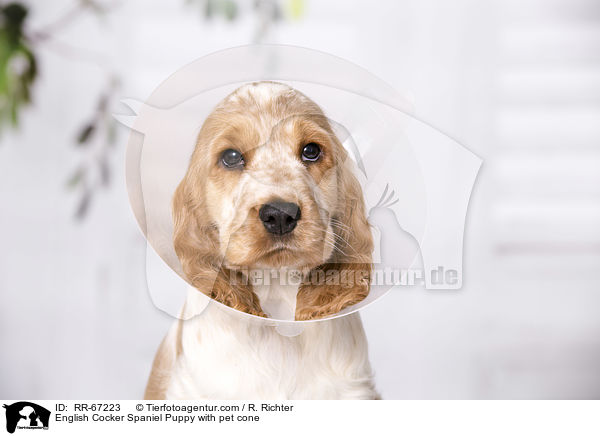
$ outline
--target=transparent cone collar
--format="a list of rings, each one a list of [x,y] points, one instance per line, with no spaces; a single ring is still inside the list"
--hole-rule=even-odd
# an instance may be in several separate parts
[[[209,306],[223,310],[242,321],[274,325],[283,335],[297,335],[307,323],[323,320],[295,321],[291,309],[295,297],[293,286],[280,285],[268,287],[261,299],[270,318],[256,316],[232,309],[190,288],[173,245],[172,198],[185,174],[202,124],[221,100],[237,88],[250,82],[273,81],[284,83],[302,92],[322,108],[336,136],[346,150],[361,187],[374,242],[373,269],[370,292],[364,300],[324,319],[345,316],[370,304],[395,287],[421,285],[428,289],[459,289],[462,285],[462,256],[464,225],[469,199],[481,162],[479,158],[452,139],[411,115],[408,102],[385,83],[361,68],[334,56],[298,47],[271,45],[252,45],[225,50],[202,58],[177,71],[159,86],[145,102],[128,99],[122,101],[135,112],[134,116],[116,115],[117,119],[132,129],[127,150],[126,174],[129,197],[136,218],[147,239],[147,278],[149,291],[155,305],[173,316],[188,318],[199,314]],[[182,312],[180,308],[186,298],[194,303]]]

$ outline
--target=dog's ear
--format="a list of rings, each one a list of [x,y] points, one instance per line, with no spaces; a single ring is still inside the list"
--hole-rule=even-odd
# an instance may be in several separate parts
[[[351,168],[351,162],[341,144],[338,143],[338,163],[336,167],[338,182],[338,206],[336,214],[332,218],[332,226],[336,236],[336,248],[328,261],[311,272],[310,277],[300,286],[297,298],[296,320],[302,320],[320,318],[334,314],[347,307],[362,301],[369,294],[372,263],[373,242],[370,226],[367,219],[362,190]]]
[[[265,316],[260,307],[260,301],[240,272],[235,272],[224,267],[219,245],[218,228],[209,218],[205,204],[204,175],[201,167],[196,160],[199,156],[194,152],[188,171],[176,190],[173,199],[173,221],[174,231],[173,238],[174,248],[188,281],[197,289],[212,298],[235,309],[259,316]]]

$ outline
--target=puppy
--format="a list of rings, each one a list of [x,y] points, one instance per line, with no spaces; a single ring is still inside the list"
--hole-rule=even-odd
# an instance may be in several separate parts
[[[366,339],[358,313],[306,324],[301,334],[291,337],[283,336],[257,317],[297,320],[312,320],[332,315],[364,299],[369,291],[373,244],[360,186],[353,174],[351,161],[319,106],[297,90],[279,83],[261,82],[242,86],[221,102],[203,124],[186,174],[177,189],[173,198],[174,247],[192,289],[182,311],[182,319],[175,323],[161,344],[156,356],[145,393],[145,399],[377,399],[368,358]],[[206,304],[206,295],[232,308],[256,316],[250,318],[219,304]]]

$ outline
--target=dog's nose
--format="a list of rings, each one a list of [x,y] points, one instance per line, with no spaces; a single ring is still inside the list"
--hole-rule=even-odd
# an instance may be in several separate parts
[[[300,208],[297,204],[286,202],[272,202],[263,205],[259,211],[259,216],[264,226],[268,232],[278,235],[282,235],[291,232],[296,226],[297,222],[301,216]]]

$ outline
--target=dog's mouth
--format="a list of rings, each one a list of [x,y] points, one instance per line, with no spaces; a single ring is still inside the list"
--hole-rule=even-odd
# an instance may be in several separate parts
[[[278,253],[285,252],[290,252],[297,251],[293,248],[288,246],[279,246],[281,247],[276,247],[266,252],[265,255],[274,255]]]
[[[289,258],[294,257],[301,255],[300,251],[295,247],[289,244],[278,242],[273,247],[269,249],[257,259],[260,262],[270,261],[275,261],[280,266],[284,266],[286,265],[281,265],[281,261]]]

